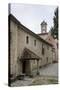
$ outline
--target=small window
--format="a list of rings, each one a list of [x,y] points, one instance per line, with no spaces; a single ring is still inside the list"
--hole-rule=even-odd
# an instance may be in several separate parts
[[[36,40],[34,40],[34,46],[36,46]]]
[[[27,35],[26,40],[27,45],[29,42],[29,37]]]
[[[44,47],[42,43],[42,55],[44,55]]]
[[[52,48],[52,52],[55,52],[55,48]]]
[[[47,64],[48,62],[48,57],[46,58],[47,60]]]
[[[49,50],[49,46],[47,46],[48,51]]]
[[[58,47],[58,42],[57,44],[57,49]]]

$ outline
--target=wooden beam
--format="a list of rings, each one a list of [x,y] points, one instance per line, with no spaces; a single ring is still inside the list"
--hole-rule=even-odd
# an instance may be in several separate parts
[[[42,58],[22,58],[19,60],[40,60]]]

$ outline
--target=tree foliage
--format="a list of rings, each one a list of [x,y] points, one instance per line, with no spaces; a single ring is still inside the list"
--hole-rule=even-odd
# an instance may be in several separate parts
[[[58,7],[57,7],[54,13],[53,23],[54,25],[51,29],[51,34],[53,37],[58,39]]]

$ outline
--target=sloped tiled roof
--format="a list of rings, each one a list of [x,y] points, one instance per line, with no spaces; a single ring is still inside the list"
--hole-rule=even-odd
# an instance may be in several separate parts
[[[44,21],[40,24],[42,25],[46,25],[48,24]]]
[[[24,48],[23,52],[21,56],[20,60],[31,60],[40,59],[42,58],[38,56],[33,52],[27,48]]]

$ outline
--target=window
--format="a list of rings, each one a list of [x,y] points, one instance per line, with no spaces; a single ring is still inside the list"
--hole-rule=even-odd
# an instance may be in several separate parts
[[[36,46],[36,40],[34,40],[34,46]]]
[[[42,26],[42,29],[45,30],[45,26]]]
[[[46,58],[47,60],[47,64],[48,62],[48,57]]]
[[[58,42],[57,44],[57,49],[58,47]]]
[[[55,52],[55,48],[53,46],[52,51],[53,52]]]
[[[44,47],[42,43],[42,55],[44,55]]]
[[[27,35],[26,40],[27,45],[29,42],[29,37]]]
[[[47,46],[48,51],[49,50],[49,46]]]

